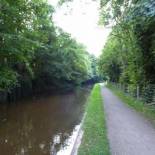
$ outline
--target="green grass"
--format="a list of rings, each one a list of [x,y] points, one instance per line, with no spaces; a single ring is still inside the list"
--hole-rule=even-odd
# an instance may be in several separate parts
[[[110,155],[109,146],[107,137],[107,133],[106,128],[104,114],[102,98],[100,90],[100,85],[98,84],[96,84],[93,89],[89,98],[88,101],[86,109],[86,115],[83,126],[84,134],[82,140],[82,142],[79,149],[78,155]]]
[[[113,86],[109,84],[106,86],[113,91],[112,92],[116,95],[125,103],[129,106],[133,108],[137,111],[141,113],[149,119],[155,124],[155,107],[147,105],[140,101],[135,99],[136,98],[130,97],[132,96],[127,96],[126,94],[121,91],[117,89]]]

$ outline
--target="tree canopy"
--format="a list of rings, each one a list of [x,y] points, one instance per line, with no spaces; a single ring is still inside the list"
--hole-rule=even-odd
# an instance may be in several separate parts
[[[91,70],[91,66],[90,57],[85,47],[70,36],[70,35],[54,25],[52,18],[54,11],[54,7],[50,5],[44,0],[33,0],[29,1],[25,0],[1,0],[0,9],[0,91],[11,92],[15,89],[21,89],[26,92],[27,88],[29,91],[34,89],[38,91],[51,88],[63,88],[68,87],[79,84],[92,76]]]
[[[129,85],[127,84],[139,85],[143,87],[148,84],[155,84],[155,54],[154,50],[155,50],[154,44],[155,38],[155,32],[154,28],[155,24],[155,9],[154,11],[155,2],[152,0],[132,0],[134,1],[126,0],[117,0],[115,1],[111,0],[109,1],[101,0],[101,10],[100,19],[101,23],[107,24],[112,23],[112,31],[103,50],[101,55],[99,64],[100,68],[100,72],[108,77],[110,81],[116,82],[120,82]]]

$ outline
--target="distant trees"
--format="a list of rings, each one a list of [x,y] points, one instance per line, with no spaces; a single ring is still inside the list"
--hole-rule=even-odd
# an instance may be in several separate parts
[[[90,61],[84,47],[71,38],[69,34],[65,33],[61,30],[59,30],[59,34],[57,34],[57,40],[55,44],[53,46],[55,47],[41,48],[35,53],[35,56],[33,62],[35,65],[34,69],[36,77],[34,79],[35,86],[38,87],[38,82],[40,85],[39,84],[40,89],[45,88],[49,89],[49,87],[62,88],[79,84],[83,81],[89,78]]]
[[[33,90],[41,91],[42,90],[52,88],[63,88],[79,84],[90,77],[90,72],[91,64],[88,53],[86,51],[85,47],[74,40],[71,36],[55,26],[52,20],[52,17],[54,10],[53,6],[48,5],[46,1],[42,0],[33,0],[29,1],[25,0],[1,0],[0,7],[0,91],[12,93],[16,92],[24,94]]]
[[[155,22],[155,10],[153,9],[155,5],[155,1],[151,0],[133,1],[127,0],[118,0],[114,1],[112,0],[108,1],[104,0],[101,0],[101,16],[100,14],[101,21],[99,22],[106,24],[113,23],[113,28],[111,33],[101,55],[99,63],[100,72],[108,77],[110,81],[116,82],[120,82],[127,85],[130,84],[134,85],[138,85],[142,88],[147,85],[155,83],[155,51],[154,53],[155,48],[154,44],[155,40],[155,28],[154,30]]]

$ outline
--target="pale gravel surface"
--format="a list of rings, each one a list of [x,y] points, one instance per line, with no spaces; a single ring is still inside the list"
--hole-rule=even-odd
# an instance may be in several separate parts
[[[108,88],[104,87],[101,90],[101,91],[103,98],[105,111],[108,134],[108,137],[110,146],[111,154],[114,155],[155,155],[155,127],[145,118],[140,114],[134,110],[130,108],[114,95]]]

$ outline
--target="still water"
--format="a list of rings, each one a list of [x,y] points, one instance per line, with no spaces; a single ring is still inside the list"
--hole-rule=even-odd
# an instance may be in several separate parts
[[[71,150],[76,133],[78,129],[83,116],[84,110],[84,106],[88,97],[90,93],[91,88],[80,88],[76,90],[65,94],[57,95],[45,95],[41,97],[34,97],[30,99],[18,102],[18,103],[7,106],[0,106],[0,155],[61,155],[68,155]]]

